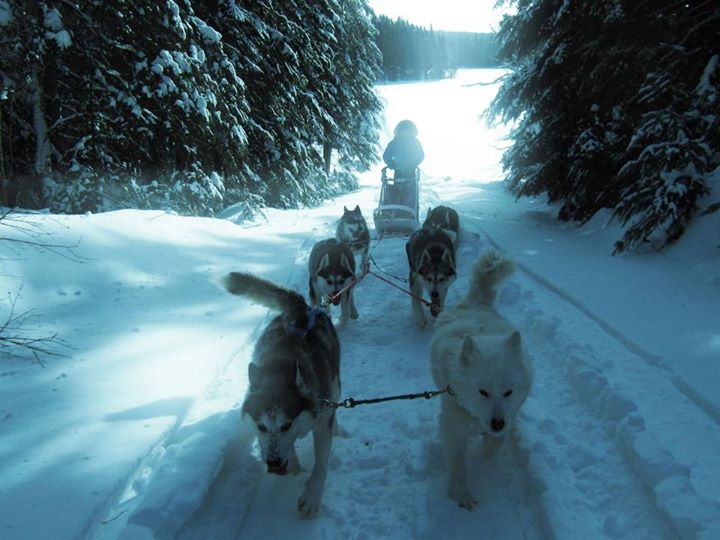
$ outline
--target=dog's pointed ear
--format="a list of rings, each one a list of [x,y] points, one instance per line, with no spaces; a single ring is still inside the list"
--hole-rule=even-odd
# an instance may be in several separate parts
[[[355,210],[354,208],[354,212],[360,212],[360,208],[359,205],[356,205]]]
[[[347,214],[349,212],[346,206],[343,207],[344,210],[344,214]]]
[[[327,252],[326,254],[322,256],[318,264],[318,269],[323,269],[329,266],[330,262],[330,256]]]
[[[514,348],[519,348],[521,345],[521,336],[519,332],[515,330],[509,337],[506,341],[506,343],[509,347]]]
[[[463,365],[469,365],[469,359],[477,349],[477,348],[470,334],[465,334],[463,339],[460,356],[460,360]]]
[[[428,263],[432,263],[432,258],[429,251],[430,250],[424,249],[421,256],[419,264],[420,268],[421,267]]]
[[[426,218],[426,220],[429,219],[430,216],[432,211],[432,207],[428,207]]]
[[[262,378],[262,371],[255,363],[251,362],[248,365],[248,376],[251,387],[260,385]]]

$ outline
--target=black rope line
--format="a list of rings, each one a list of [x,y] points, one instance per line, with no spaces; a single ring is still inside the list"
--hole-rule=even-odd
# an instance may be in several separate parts
[[[333,409],[344,408],[353,408],[359,405],[372,404],[395,400],[408,400],[420,398],[430,399],[444,393],[454,396],[455,394],[448,385],[447,387],[441,390],[427,391],[417,393],[383,397],[360,400],[356,400],[353,398],[347,398],[340,402],[336,402],[325,399],[320,400],[324,407]]]

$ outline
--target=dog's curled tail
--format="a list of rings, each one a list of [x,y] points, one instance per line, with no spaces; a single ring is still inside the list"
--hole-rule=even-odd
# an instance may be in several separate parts
[[[496,288],[502,281],[513,273],[515,267],[514,263],[499,252],[494,249],[482,255],[473,265],[470,278],[470,284],[466,300],[469,303],[480,303],[489,305],[493,305],[496,295]]]
[[[302,295],[294,291],[287,289],[267,280],[248,273],[232,272],[221,278],[221,283],[227,291],[235,295],[245,296],[258,303],[272,309],[293,314],[304,314],[307,308],[306,302]]]

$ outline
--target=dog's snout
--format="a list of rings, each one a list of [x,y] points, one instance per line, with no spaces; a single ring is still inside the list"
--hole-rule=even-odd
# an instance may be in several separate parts
[[[505,422],[503,418],[492,418],[491,421],[491,429],[496,432],[502,431],[505,425]]]
[[[431,290],[431,297],[434,298],[438,298],[439,296],[439,292],[437,290],[433,290],[432,292]]]
[[[271,473],[281,475],[285,475],[287,471],[287,462],[281,459],[277,458],[267,458],[266,463],[268,472]]]

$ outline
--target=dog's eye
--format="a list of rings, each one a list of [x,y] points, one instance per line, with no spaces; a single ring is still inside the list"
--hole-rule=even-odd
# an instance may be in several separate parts
[[[503,396],[505,397],[509,397],[511,394],[512,396],[513,390],[511,389],[504,392]]]
[[[326,279],[326,283],[331,286],[333,285],[333,283],[331,279]]]
[[[257,428],[259,431],[264,433],[268,431],[268,427],[261,423],[260,423],[258,425],[257,423]]]
[[[290,422],[286,422],[288,423],[283,424],[280,429],[283,432],[287,432],[290,428],[292,425],[292,423]]]
[[[489,397],[489,393],[484,389],[479,389],[479,393],[484,397],[488,398]]]
[[[444,282],[446,278],[442,277],[438,278],[438,281],[442,283],[443,282]]]

